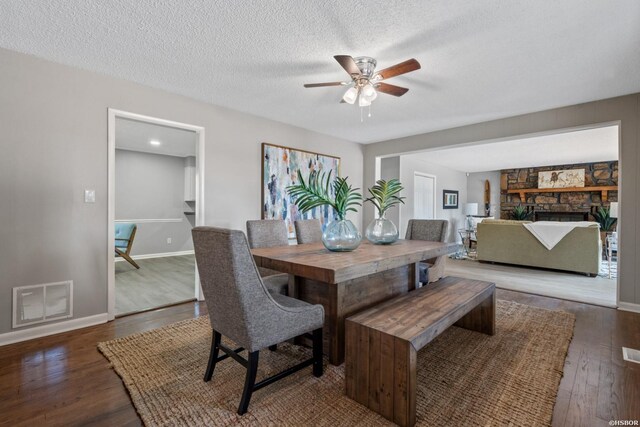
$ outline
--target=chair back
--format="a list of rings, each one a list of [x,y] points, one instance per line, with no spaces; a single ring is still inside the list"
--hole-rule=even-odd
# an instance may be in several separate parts
[[[246,222],[248,240],[251,249],[280,246],[285,246],[289,244],[288,239],[288,234],[286,224],[284,220],[250,220]]]
[[[125,249],[130,249],[131,245],[137,229],[137,225],[133,223],[115,223],[115,247]]]
[[[296,220],[295,223],[296,238],[298,244],[315,243],[322,241],[322,228],[321,223],[319,219],[310,219],[306,220]]]
[[[211,323],[215,330],[228,337],[244,348],[251,349],[260,341],[262,335],[275,326],[270,321],[276,315],[275,311],[282,309],[269,294],[261,279],[243,231],[201,226],[192,229],[193,240],[198,271]]]
[[[446,242],[449,220],[429,220],[411,219],[408,223],[405,239],[410,240],[420,240],[440,242]]]

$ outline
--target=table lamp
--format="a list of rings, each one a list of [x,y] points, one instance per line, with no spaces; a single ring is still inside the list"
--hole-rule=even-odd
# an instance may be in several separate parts
[[[471,230],[475,227],[473,227],[473,223],[472,216],[477,215],[478,213],[478,203],[466,203],[465,205],[464,212],[467,217],[467,230]]]
[[[612,202],[610,203],[609,214],[610,218],[616,218],[617,220],[619,213],[619,203],[617,202]],[[617,232],[613,231],[611,234],[615,242],[616,241],[617,243]]]

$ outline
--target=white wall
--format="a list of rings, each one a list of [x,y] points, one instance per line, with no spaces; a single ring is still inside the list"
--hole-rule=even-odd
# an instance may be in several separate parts
[[[465,218],[463,209],[467,199],[467,178],[465,173],[442,166],[420,160],[411,155],[400,156],[400,167],[401,181],[405,189],[402,194],[405,198],[405,204],[400,206],[400,232],[403,237],[406,232],[408,221],[414,217],[414,176],[415,172],[430,174],[436,176],[436,218],[449,220],[449,227],[448,242],[454,242],[461,241],[456,229],[464,227]],[[443,209],[443,191],[445,190],[459,190],[459,209]]]
[[[194,216],[187,216],[183,212],[192,210],[184,201],[185,158],[173,156],[122,150],[116,150],[115,163],[115,220],[132,220],[137,223],[137,230],[132,249],[132,255],[146,255],[193,250],[191,231]],[[181,222],[147,222],[147,220],[161,220],[163,219],[179,219]],[[167,238],[171,238],[171,244],[167,243]],[[146,220],[141,222],[135,220]]]
[[[0,126],[2,150],[0,157],[0,242],[0,334],[11,329],[11,287],[74,279],[74,318],[80,318],[107,312],[107,257],[112,255],[107,249],[107,112],[111,108],[205,127],[205,184],[205,224],[244,230],[246,219],[260,219],[261,159],[261,141],[339,156],[342,160],[341,170],[354,186],[362,188],[363,150],[361,145],[209,104],[137,84],[58,64],[0,48]],[[83,189],[95,189],[96,204],[83,203]],[[359,228],[362,224],[360,213],[349,216]],[[309,113],[313,114],[314,105],[310,102]]]
[[[485,181],[489,180],[491,189],[490,194],[491,200],[490,215],[499,218],[500,216],[500,171],[490,171],[484,172],[470,173],[467,179],[467,203],[478,203],[478,215],[485,215],[484,210],[484,197]]]

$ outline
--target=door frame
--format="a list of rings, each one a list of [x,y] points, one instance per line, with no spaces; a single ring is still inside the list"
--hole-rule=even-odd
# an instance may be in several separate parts
[[[415,200],[415,192],[416,188],[415,181],[416,176],[420,176],[433,179],[434,188],[433,195],[433,211],[432,215],[433,219],[437,218],[436,214],[437,200],[437,179],[436,175],[415,171],[414,172],[414,180],[413,184],[414,188],[414,210],[411,217],[415,218],[416,205]]]
[[[205,159],[205,131],[204,127],[133,113],[112,108],[108,108],[108,211],[107,268],[107,304],[108,320],[113,320],[115,316],[115,254],[113,249],[115,244],[115,152],[116,148],[115,133],[116,119],[121,118],[133,120],[191,131],[195,132],[198,138],[196,149],[196,184],[195,223],[197,227],[205,224],[205,202],[204,181]],[[203,300],[203,295],[199,279],[198,272],[196,267],[194,289],[194,297],[199,300]]]

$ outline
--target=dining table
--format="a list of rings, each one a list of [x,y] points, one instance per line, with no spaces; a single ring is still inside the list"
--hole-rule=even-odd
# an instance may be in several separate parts
[[[289,274],[288,295],[310,303],[323,305],[325,312],[325,320],[323,330],[324,348],[331,364],[338,365],[344,363],[345,343],[345,321],[349,316],[419,287],[419,262],[454,253],[458,250],[458,244],[418,240],[399,240],[394,243],[386,245],[372,244],[365,240],[356,250],[349,252],[333,252],[326,249],[322,243],[314,243],[251,249],[253,256],[258,266]]]

